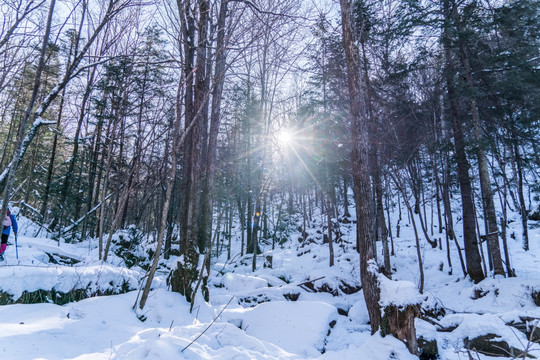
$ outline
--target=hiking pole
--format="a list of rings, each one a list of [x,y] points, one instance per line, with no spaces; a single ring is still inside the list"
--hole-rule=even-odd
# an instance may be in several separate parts
[[[15,240],[16,254],[16,258],[18,261],[18,246],[17,242],[18,238],[18,234],[16,232],[15,234]]]

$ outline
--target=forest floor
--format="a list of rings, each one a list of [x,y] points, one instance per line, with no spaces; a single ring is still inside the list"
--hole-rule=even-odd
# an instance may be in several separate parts
[[[257,257],[257,270],[252,272],[252,255],[239,256],[239,236],[233,238],[231,260],[226,260],[226,251],[212,262],[209,286],[210,302],[204,302],[198,294],[192,312],[185,298],[167,289],[166,276],[177,260],[163,261],[146,306],[143,310],[133,310],[145,271],[137,266],[128,268],[124,259],[113,254],[107,263],[99,262],[96,240],[70,244],[33,236],[38,228],[28,220],[20,217],[18,247],[9,246],[4,261],[0,263],[0,301],[23,299],[36,304],[15,304],[0,306],[0,359],[130,359],[373,359],[418,359],[409,353],[404,344],[391,336],[371,335],[367,312],[360,287],[358,255],[354,249],[355,223],[336,223],[342,236],[335,245],[335,266],[329,267],[329,245],[323,243],[323,215],[313,214],[305,242],[300,231],[294,230],[283,245],[262,244],[263,253]],[[417,336],[428,345],[422,358],[430,358],[430,351],[437,352],[440,360],[522,358],[522,352],[540,359],[540,345],[528,340],[540,338],[540,331],[529,335],[540,317],[540,228],[534,221],[530,223],[530,251],[524,252],[521,247],[519,218],[515,217],[508,232],[511,262],[517,277],[509,278],[491,276],[477,285],[463,275],[455,243],[450,243],[451,269],[448,264],[445,236],[434,227],[434,238],[442,238],[442,249],[432,248],[422,236],[420,242],[425,274],[424,294],[410,290],[419,286],[419,274],[414,233],[405,216],[401,222],[400,237],[396,238],[395,219],[393,225],[395,255],[391,257],[394,286],[383,291],[392,291],[395,298],[408,297],[421,303],[424,316],[416,321]],[[142,245],[134,250],[136,256],[144,256],[149,245]],[[86,296],[125,292],[75,301]],[[499,357],[488,356],[494,349],[499,351]],[[124,239],[129,239],[129,232],[123,232]],[[119,234],[114,239],[118,247]]]

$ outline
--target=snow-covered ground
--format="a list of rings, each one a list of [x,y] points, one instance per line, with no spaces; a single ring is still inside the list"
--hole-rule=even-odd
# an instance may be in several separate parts
[[[263,245],[264,252],[257,259],[257,271],[251,272],[251,257],[242,258],[233,250],[233,260],[227,261],[225,255],[213,262],[210,280],[210,303],[205,303],[199,294],[192,312],[184,297],[167,290],[166,271],[159,272],[146,306],[142,311],[133,309],[138,297],[138,290],[117,295],[94,297],[60,306],[48,303],[26,305],[20,304],[0,306],[0,359],[127,359],[131,360],[148,359],[381,359],[416,359],[401,342],[390,336],[371,335],[362,292],[353,289],[360,287],[358,257],[354,249],[354,224],[341,224],[342,241],[334,246],[336,254],[335,267],[329,267],[329,247],[322,243],[322,234],[317,233],[323,216],[314,216],[309,236],[314,242],[299,243],[300,233],[293,233],[282,248]],[[517,273],[517,278],[491,277],[476,285],[462,274],[455,245],[451,243],[453,271],[449,274],[446,250],[432,249],[422,237],[421,248],[425,272],[424,294],[417,293],[419,274],[413,231],[404,218],[401,224],[401,237],[393,239],[396,255],[392,257],[393,281],[383,279],[383,301],[420,302],[435,315],[428,321],[416,319],[417,334],[425,339],[436,339],[441,360],[469,359],[464,342],[477,336],[495,334],[517,350],[529,349],[529,354],[540,357],[540,346],[529,344],[525,334],[506,324],[540,318],[540,308],[534,304],[531,294],[534,290],[540,291],[540,231],[534,222],[530,232],[530,251],[521,250],[519,221],[512,222],[509,234],[516,233],[515,239],[509,238],[512,265]],[[127,268],[119,257],[112,255],[107,263],[97,261],[97,241],[74,244],[58,243],[50,239],[32,237],[37,228],[28,221],[21,218],[17,260],[14,245],[8,247],[5,261],[0,264],[0,291],[15,299],[40,289],[66,293],[75,288],[82,288],[93,294],[122,289],[139,289],[145,271],[138,267]],[[473,359],[495,359],[472,351]],[[272,257],[272,268],[263,266],[267,255]]]

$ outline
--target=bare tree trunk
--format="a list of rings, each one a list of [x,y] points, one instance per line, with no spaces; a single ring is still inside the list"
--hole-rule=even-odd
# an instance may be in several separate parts
[[[383,246],[384,274],[391,277],[391,269],[390,256],[388,244],[388,233],[384,216],[384,211],[382,199],[383,194],[379,154],[379,143],[377,140],[376,126],[373,105],[372,89],[369,77],[367,59],[364,40],[360,42],[362,50],[363,62],[362,66],[363,70],[365,86],[365,99],[367,107],[367,111],[369,124],[369,135],[370,141],[369,158],[372,180],[374,185],[375,207],[376,217],[375,238],[380,237]]]
[[[241,252],[240,256],[243,257],[244,253],[245,243],[245,233],[244,229],[246,228],[246,219],[245,214],[244,207],[242,204],[242,200],[240,196],[237,197],[238,213],[240,223],[241,237],[241,249],[240,247]]]
[[[343,177],[343,187],[344,207],[344,218],[347,218],[351,216],[349,210],[348,190],[347,177],[345,174]]]
[[[118,205],[115,213],[113,221],[110,227],[108,236],[106,244],[104,250],[103,261],[107,261],[109,249],[112,242],[112,238],[114,231],[118,228],[123,216],[125,208],[127,207],[129,197],[132,189],[134,176],[138,169],[138,163],[139,156],[138,150],[135,156],[132,161],[131,169],[129,174],[127,183],[123,192],[119,197]]]
[[[507,213],[508,203],[507,199],[508,185],[508,181],[507,183],[503,177],[504,184],[499,192],[500,199],[502,211],[502,217],[500,218],[501,228],[501,236],[503,243],[503,249],[505,257],[505,263],[506,271],[509,277],[514,277],[515,274],[511,266],[507,241]],[[500,162],[500,167],[503,174],[506,170],[506,163],[503,161]],[[506,154],[504,154],[502,158],[506,158]],[[504,148],[504,152],[506,152],[506,148]]]
[[[374,226],[371,209],[371,188],[369,174],[369,164],[368,160],[369,150],[369,125],[362,108],[361,83],[359,72],[361,63],[357,44],[355,38],[351,3],[347,0],[340,0],[343,38],[347,64],[348,84],[350,100],[350,108],[352,152],[351,157],[353,168],[353,175],[357,216],[357,246],[360,256],[360,271],[364,294],[369,315],[372,334],[380,328],[381,318],[379,302],[380,296],[380,290],[378,285],[377,274],[371,261],[375,258],[375,250],[373,246],[374,234],[373,236]]]
[[[414,209],[414,213],[418,214],[422,231],[426,240],[432,248],[436,248],[437,242],[430,239],[430,237],[427,231],[427,227],[426,225],[427,219],[424,220],[422,213],[420,204],[423,202],[421,198],[423,190],[422,180],[420,172],[418,163],[418,159],[414,159],[409,163],[407,165],[408,173],[410,177],[411,190],[413,194],[415,201]],[[405,197],[405,194],[401,194]],[[409,201],[406,198],[405,201]]]
[[[302,199],[303,217],[302,238],[302,241],[305,241],[307,238],[307,219],[306,206],[306,202],[304,198],[304,195],[302,195]]]
[[[420,279],[419,290],[420,294],[423,294],[424,284],[424,274],[423,263],[422,259],[419,239],[418,232],[415,219],[414,218],[414,213],[413,209],[408,200],[407,196],[406,191],[403,184],[400,179],[399,175],[394,169],[390,174],[396,186],[403,196],[404,202],[410,214],[415,236],[417,255],[418,262],[419,268]],[[422,214],[418,214],[420,218]]]
[[[522,246],[525,251],[529,250],[528,222],[528,213],[523,190],[524,183],[524,179],[522,165],[522,159],[517,141],[512,128],[513,148],[513,153],[517,167],[517,189],[519,201],[521,219],[522,221]]]
[[[474,135],[476,142],[476,151],[478,159],[478,164],[484,214],[487,231],[486,238],[488,242],[488,249],[492,263],[495,275],[505,275],[505,273],[502,262],[498,237],[499,232],[498,229],[490,177],[487,156],[479,141],[485,138],[482,134],[481,123],[476,98],[471,94],[470,100],[474,131]],[[471,67],[468,54],[463,39],[459,35],[459,50],[463,67],[465,71],[465,77],[468,89],[474,93],[474,87]],[[457,5],[454,4],[454,12],[457,12]],[[459,19],[456,19],[456,23],[459,24]]]
[[[458,114],[458,109],[456,101],[456,94],[452,77],[455,72],[453,68],[450,45],[451,41],[449,32],[450,10],[450,0],[442,0],[445,17],[445,22],[443,30],[443,40],[445,64],[445,72],[450,108],[450,113],[452,121],[458,171],[458,179],[460,184],[463,213],[463,229],[465,244],[465,249],[467,268],[468,273],[473,281],[477,283],[483,280],[485,277],[481,267],[481,259],[478,248],[478,242],[475,229],[475,214],[473,204],[473,197],[470,179],[468,170],[469,166],[466,156],[465,147],[465,141],[462,128]]]
[[[46,184],[43,196],[43,200],[41,210],[40,212],[42,217],[42,227],[47,220],[47,210],[53,173],[56,156],[58,140],[58,131],[60,130],[60,126],[64,104],[65,89],[64,89],[61,96],[56,126],[56,131],[53,138],[53,141],[49,163],[47,170]]]
[[[328,235],[329,253],[329,265],[330,267],[334,266],[334,256],[333,239],[333,235],[332,214],[332,205],[330,199],[331,198],[327,198],[327,224],[328,228],[327,231]]]
[[[435,190],[436,201],[437,211],[438,226],[439,234],[442,234],[443,228],[443,224],[441,206],[441,191],[440,193],[441,187],[438,168],[438,167],[436,163],[435,156],[433,153],[432,158],[433,169],[434,173],[435,185],[436,192]]]
[[[178,11],[181,21],[182,38],[184,51],[184,61],[183,72],[185,84],[184,97],[184,117],[185,121],[184,128],[188,128],[194,120],[194,116],[195,112],[194,107],[193,91],[195,51],[196,47],[194,42],[195,36],[195,21],[190,9],[191,1],[186,1],[182,2],[178,1]],[[191,133],[187,138],[183,146],[182,177],[180,189],[182,195],[180,199],[180,248],[181,254],[185,254],[188,247],[188,208],[194,194],[191,193],[191,176],[192,168],[191,155],[194,150],[194,146]]]
[[[215,174],[215,167],[217,152],[217,140],[221,118],[221,101],[224,85],[225,76],[226,48],[225,30],[227,13],[227,6],[228,0],[221,1],[220,11],[218,19],[217,49],[214,76],[214,82],[212,94],[212,103],[210,123],[210,128],[205,172],[202,183],[201,198],[201,221],[199,229],[201,240],[204,244],[198,244],[208,246],[212,236],[212,215],[213,205],[212,196],[214,186]]]
[[[100,211],[98,233],[99,241],[98,239],[99,256],[99,260],[103,259],[103,237],[105,220],[105,216],[107,209],[105,205],[105,199],[108,186],[109,176],[111,170],[113,150],[114,137],[115,129],[115,125],[112,130],[113,134],[114,135],[108,134],[110,138],[107,151],[107,156],[103,189],[101,192],[101,197],[100,202],[102,205]]]
[[[483,242],[481,237],[479,243],[478,241],[480,255],[481,255],[482,264],[485,275],[486,273],[487,275],[488,271],[486,264],[483,247]],[[479,222],[478,221],[478,215],[475,220],[476,228],[478,234],[480,234]],[[473,202],[475,214],[478,214],[477,207],[474,201]]]
[[[387,183],[386,189],[387,188],[386,204],[388,223],[388,230],[390,239],[391,251],[391,256],[395,256],[394,240],[392,232],[392,227],[390,213],[390,206],[391,208],[390,201],[390,185]]]
[[[260,204],[258,200],[255,209],[255,213],[253,217],[253,221],[252,238],[251,237],[252,245],[252,271],[254,272],[256,269],[256,262],[258,250],[258,237],[260,217]]]

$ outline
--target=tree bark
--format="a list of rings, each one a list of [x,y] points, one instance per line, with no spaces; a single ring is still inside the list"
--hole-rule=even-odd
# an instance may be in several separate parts
[[[388,333],[393,335],[397,338],[405,343],[411,354],[418,355],[418,346],[415,327],[415,319],[420,313],[420,305],[409,305],[404,308],[398,307],[394,305],[390,305],[384,309],[385,316],[384,319],[387,329],[380,331],[384,334]]]
[[[329,265],[330,267],[334,266],[334,258],[333,237],[332,212],[332,204],[329,197],[327,197],[327,232],[328,236],[329,252]]]
[[[481,267],[481,261],[475,227],[475,220],[476,216],[474,211],[473,196],[469,174],[469,164],[466,156],[465,147],[465,140],[460,119],[458,113],[458,107],[456,101],[456,94],[453,77],[454,72],[451,54],[451,40],[449,32],[450,13],[450,0],[442,0],[445,17],[445,23],[443,26],[443,40],[445,67],[445,75],[448,95],[450,106],[450,113],[454,135],[454,142],[458,172],[458,178],[461,190],[461,196],[463,211],[463,229],[467,270],[468,274],[475,283],[482,281],[485,277]]]
[[[372,334],[380,328],[381,318],[379,303],[380,293],[376,270],[373,269],[372,262],[375,258],[374,239],[374,223],[370,207],[372,202],[371,188],[369,176],[369,124],[362,108],[361,83],[359,73],[361,64],[358,47],[355,38],[351,3],[347,0],[340,0],[343,40],[346,55],[350,108],[352,151],[351,155],[357,216],[357,246],[360,256],[360,270],[363,289],[370,320]]]
[[[492,263],[495,275],[506,275],[503,267],[498,236],[499,232],[498,229],[490,177],[489,170],[488,160],[482,144],[480,142],[486,138],[482,134],[480,118],[477,102],[474,95],[469,95],[473,123],[474,137],[476,141],[476,152],[478,160],[479,175],[481,187],[482,201],[487,232],[486,237],[488,244],[488,249]],[[464,41],[461,36],[458,36],[460,58],[465,74],[466,83],[468,90],[474,93],[475,88],[472,76],[472,71],[467,50]],[[457,5],[454,3],[454,12],[457,12]],[[461,26],[458,25],[458,31],[462,32]],[[455,19],[456,23],[459,24],[459,19]]]
[[[227,8],[228,0],[223,0],[220,6],[220,10],[218,19],[217,48],[214,75],[214,82],[212,92],[212,104],[210,122],[210,130],[208,138],[208,148],[206,156],[206,163],[205,172],[202,183],[201,198],[201,220],[199,228],[199,232],[203,244],[198,245],[209,246],[212,235],[212,216],[213,204],[212,193],[214,192],[215,168],[217,152],[217,140],[221,118],[221,102],[224,85],[225,76],[226,54],[226,47],[225,30],[227,14]]]

